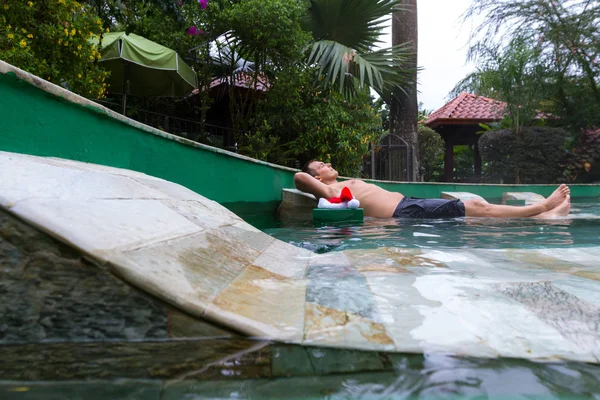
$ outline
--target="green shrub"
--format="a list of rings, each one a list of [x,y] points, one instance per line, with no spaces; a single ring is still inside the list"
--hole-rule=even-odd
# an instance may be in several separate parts
[[[493,180],[502,180],[506,183],[548,183],[557,181],[562,174],[560,163],[564,159],[565,149],[565,142],[568,136],[567,132],[560,128],[538,127],[523,127],[517,137],[513,130],[499,130],[486,132],[479,140],[479,149],[481,154],[485,175]]]
[[[565,158],[564,164],[563,176],[566,180],[572,182],[576,181],[585,183],[600,180],[600,128],[584,130],[572,149]]]
[[[432,129],[422,125],[418,125],[419,151],[423,177],[425,181],[439,181],[439,180],[443,173],[443,155],[445,146],[443,138],[438,133]]]
[[[312,84],[314,77],[313,71],[292,68],[281,73],[267,94],[266,99],[258,104],[254,130],[264,130],[265,125],[270,128],[264,133],[277,138],[283,149],[278,149],[277,158],[290,160],[287,164],[291,166],[293,160],[299,160],[301,164],[307,159],[315,159],[332,163],[342,176],[360,176],[360,171],[364,156],[369,154],[370,143],[378,141],[385,133],[382,128],[381,118],[368,91],[358,91],[352,99],[345,99],[343,95],[330,89],[324,90],[314,88]],[[275,146],[271,147],[262,159],[272,159]],[[250,154],[245,146],[242,154]]]

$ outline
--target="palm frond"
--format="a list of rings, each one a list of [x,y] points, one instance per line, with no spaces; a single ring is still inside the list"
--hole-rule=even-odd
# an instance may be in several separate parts
[[[399,0],[311,0],[307,16],[304,22],[307,29],[312,32],[315,41],[327,40],[336,42],[360,52],[370,51],[375,45],[382,42],[379,38],[382,30],[393,13],[404,9]]]
[[[354,79],[358,80],[359,87],[369,86],[381,94],[392,92],[396,89],[401,89],[409,83],[410,73],[403,66],[409,55],[408,46],[403,44],[387,48],[360,54],[353,49],[338,42],[328,40],[324,40],[313,43],[308,63],[319,67],[319,75],[325,78],[323,83],[325,87],[338,83],[340,91],[347,92],[346,87],[348,77],[353,84]]]

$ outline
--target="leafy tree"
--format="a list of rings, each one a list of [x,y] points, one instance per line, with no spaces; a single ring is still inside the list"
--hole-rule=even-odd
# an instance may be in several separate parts
[[[337,91],[332,89],[317,91],[310,85],[315,71],[291,68],[281,73],[277,81],[270,90],[267,99],[260,103],[257,116],[260,126],[259,131],[261,141],[266,130],[281,142],[284,153],[278,153],[286,163],[300,158],[304,160],[315,158],[332,162],[343,176],[358,176],[363,157],[369,152],[369,143],[378,141],[384,133],[380,116],[367,90],[361,90],[350,99],[346,99]],[[247,138],[257,143],[257,138]],[[241,149],[245,150],[246,140]],[[273,142],[265,142],[273,147]]]
[[[600,115],[597,111],[600,106],[600,65],[598,61],[600,54],[600,32],[598,28],[600,21],[600,9],[596,0],[565,0],[559,1],[537,0],[475,0],[464,17],[468,18],[483,13],[485,17],[473,36],[474,43],[469,52],[470,59],[481,60],[482,64],[477,72],[464,80],[457,90],[466,89],[513,103],[510,107],[538,108],[559,117],[562,125],[578,128],[600,124]],[[515,88],[520,92],[533,89],[526,98],[512,99],[506,96],[509,82],[520,83],[513,77],[508,77],[507,82],[499,83],[497,76],[501,77],[505,66],[499,61],[506,57],[512,65],[517,67],[525,86]],[[511,45],[505,46],[508,41]]]
[[[523,37],[516,37],[505,46],[501,48],[479,48],[479,66],[477,70],[458,83],[454,90],[454,94],[467,91],[505,101],[507,105],[504,111],[517,135],[523,126],[532,124],[542,108],[542,101],[545,97],[545,87],[544,83],[546,72],[541,64],[539,49],[532,48]]]
[[[424,181],[438,181],[443,174],[443,156],[445,147],[443,138],[438,133],[432,129],[423,125],[418,125],[419,145],[419,152],[421,159],[421,167]]]
[[[107,86],[104,82],[108,74],[94,63],[101,57],[89,39],[103,32],[101,21],[89,6],[72,0],[59,0],[55,1],[33,0],[29,1],[17,0],[3,0],[0,4],[0,59],[12,64],[31,73],[63,86],[86,97],[101,98],[105,96]]]
[[[402,90],[407,84],[406,70],[403,64],[408,56],[407,46],[403,43],[385,49],[373,50],[380,41],[381,32],[392,13],[402,9],[400,0],[310,0],[310,5],[305,20],[305,25],[312,34],[313,41],[310,47],[310,53],[306,61],[308,65],[316,65],[319,69],[319,76],[324,89],[336,86],[348,95],[354,93],[356,85],[360,88],[366,85],[372,88],[387,100],[396,89]]]

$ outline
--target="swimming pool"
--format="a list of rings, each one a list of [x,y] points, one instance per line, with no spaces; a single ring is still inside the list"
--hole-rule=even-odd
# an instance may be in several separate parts
[[[364,224],[348,223],[337,223],[315,226],[313,222],[287,226],[273,226],[261,229],[265,232],[283,241],[320,253],[353,249],[363,249],[381,247],[422,248],[440,248],[445,249],[468,248],[481,248],[485,249],[578,247],[595,246],[600,244],[600,199],[585,198],[574,200],[570,216],[554,220],[466,218],[433,220],[413,219],[381,219],[365,218]]]

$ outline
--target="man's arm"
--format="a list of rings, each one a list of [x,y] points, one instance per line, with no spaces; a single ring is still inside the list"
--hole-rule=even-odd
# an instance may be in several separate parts
[[[317,199],[322,198],[328,199],[337,196],[336,190],[329,186],[321,182],[309,174],[304,172],[297,172],[294,177],[294,182],[297,189],[305,192],[313,194]]]

